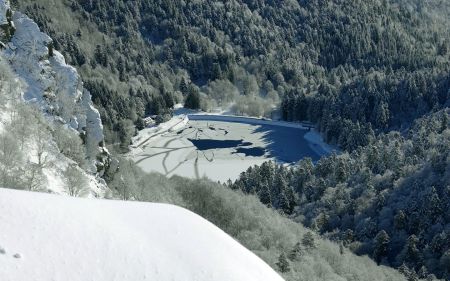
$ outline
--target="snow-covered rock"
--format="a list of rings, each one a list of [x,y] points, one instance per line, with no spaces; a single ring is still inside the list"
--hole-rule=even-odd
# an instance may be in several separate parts
[[[26,101],[38,104],[49,117],[56,116],[77,131],[86,135],[86,140],[88,156],[92,159],[91,168],[92,172],[96,171],[94,163],[97,156],[103,150],[99,147],[103,141],[103,128],[99,112],[94,108],[89,92],[83,88],[83,83],[75,68],[66,64],[63,54],[53,50],[53,56],[49,57],[48,47],[52,40],[49,36],[41,32],[37,24],[25,15],[19,12],[13,12],[13,20],[16,30],[4,53],[4,57],[8,59],[14,71],[26,86],[23,97]],[[0,23],[9,6],[8,0],[0,0]]]
[[[0,247],[6,250],[0,257],[0,280],[5,281],[89,280],[104,281],[120,280],[125,281],[153,280],[164,281],[180,280],[189,281],[280,281],[284,280],[258,257],[246,249],[217,227],[192,212],[172,205],[100,200],[78,199],[45,194],[0,189]]]
[[[6,12],[10,7],[10,5],[9,0],[0,0],[0,25],[7,24],[6,13]]]

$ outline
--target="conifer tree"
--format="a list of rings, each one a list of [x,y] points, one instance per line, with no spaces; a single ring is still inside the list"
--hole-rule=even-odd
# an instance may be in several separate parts
[[[179,88],[181,92],[183,95],[187,95],[188,93],[188,89],[186,81],[184,77],[181,80]]]
[[[12,18],[12,11],[11,9],[7,9],[6,14],[6,18],[9,24],[10,22],[11,24]]]
[[[272,202],[270,194],[270,190],[268,184],[264,182],[265,183],[262,183],[260,188],[259,195],[260,201],[267,206],[271,207],[272,206]]]
[[[53,42],[49,42],[47,46],[48,50],[48,56],[49,58],[53,57],[54,54],[53,49]]]
[[[308,232],[304,234],[301,242],[305,249],[310,250],[316,248],[315,241],[313,234],[310,232]]]
[[[287,259],[285,254],[284,253],[280,253],[282,254],[280,255],[277,263],[276,264],[280,272],[285,273],[290,271],[290,267],[289,262]]]
[[[293,248],[290,252],[288,256],[289,260],[294,261],[300,259],[303,255],[303,250],[300,242],[299,242],[295,244]]]
[[[200,109],[200,95],[197,90],[191,88],[185,102],[185,108],[194,109]]]
[[[383,230],[381,230],[377,235],[374,240],[375,244],[375,248],[373,254],[374,258],[379,265],[382,259],[382,258],[386,256],[388,251],[388,247],[390,240],[389,235]]]

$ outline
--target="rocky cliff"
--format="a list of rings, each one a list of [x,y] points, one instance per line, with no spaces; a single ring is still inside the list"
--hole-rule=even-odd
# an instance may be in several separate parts
[[[41,32],[36,23],[22,13],[11,11],[8,0],[0,0],[0,26],[13,26],[15,32],[9,36],[3,36],[3,57],[7,59],[13,70],[24,85],[23,97],[25,101],[38,105],[47,117],[66,124],[71,128],[79,132],[83,139],[86,146],[86,153],[90,163],[88,171],[92,173],[101,172],[105,163],[107,152],[103,145],[103,128],[99,112],[95,108],[92,103],[90,93],[83,87],[83,83],[75,68],[66,64],[65,60],[62,54],[52,48],[52,40],[49,36]]]

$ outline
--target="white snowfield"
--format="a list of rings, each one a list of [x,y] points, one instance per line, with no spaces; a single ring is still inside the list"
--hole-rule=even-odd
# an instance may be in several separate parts
[[[166,281],[283,281],[280,276],[259,258],[212,224],[195,214],[182,208],[163,204],[128,202],[70,198],[60,196],[4,189],[0,189],[0,281],[47,281],[51,280],[78,281],[136,281],[143,280]]]

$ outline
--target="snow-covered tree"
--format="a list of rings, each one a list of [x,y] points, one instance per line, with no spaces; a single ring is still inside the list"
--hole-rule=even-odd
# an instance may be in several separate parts
[[[313,236],[312,232],[306,232],[303,236],[302,240],[301,241],[302,244],[305,249],[310,250],[316,248],[314,234]]]
[[[283,273],[286,273],[290,271],[291,270],[290,267],[289,261],[287,259],[285,254],[283,253],[281,253],[276,264],[278,266],[278,270]]]
[[[291,261],[295,261],[301,259],[304,254],[303,251],[302,246],[300,242],[297,242],[289,253],[288,256],[288,257]]]
[[[383,257],[387,256],[390,239],[389,235],[383,230],[381,230],[377,235],[374,240],[374,249],[373,256],[377,262],[379,264],[383,258]]]
[[[74,165],[69,165],[66,169],[63,174],[67,189],[67,193],[71,196],[78,197],[85,196],[88,191],[88,180],[84,174],[79,168]]]

